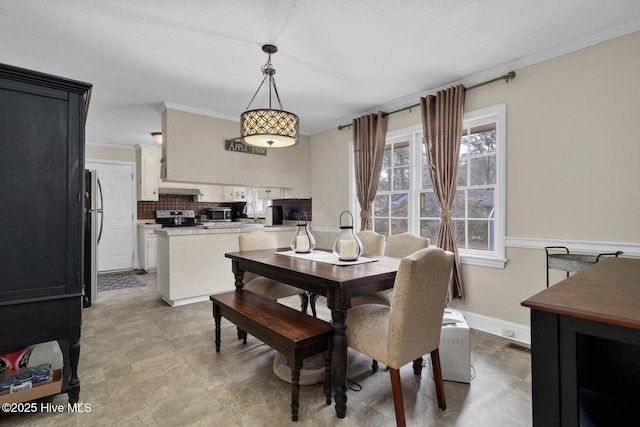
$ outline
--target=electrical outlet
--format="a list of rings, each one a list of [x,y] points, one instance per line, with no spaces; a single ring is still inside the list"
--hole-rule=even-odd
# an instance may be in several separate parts
[[[502,330],[502,336],[505,337],[510,338],[514,338],[515,336],[515,332],[516,331],[504,328]]]

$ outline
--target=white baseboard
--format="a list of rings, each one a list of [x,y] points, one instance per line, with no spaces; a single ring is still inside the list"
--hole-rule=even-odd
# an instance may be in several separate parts
[[[530,327],[526,325],[519,324],[479,314],[452,307],[451,308],[458,311],[463,314],[470,328],[475,329],[495,335],[510,339],[519,342],[529,345],[531,344]],[[505,336],[504,331],[513,331],[513,337]]]
[[[173,307],[175,307],[189,304],[201,302],[210,300],[209,295],[205,295],[203,296],[193,297],[181,299],[174,300],[170,300],[164,297],[162,299],[168,304]]]

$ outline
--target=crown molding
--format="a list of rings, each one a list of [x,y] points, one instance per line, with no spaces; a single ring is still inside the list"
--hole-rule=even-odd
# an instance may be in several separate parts
[[[167,109],[169,109],[196,114],[235,122],[240,122],[239,117],[231,116],[200,108],[187,106],[164,101],[158,105],[157,109],[161,114]]]
[[[98,146],[108,148],[114,148],[131,150],[135,150],[136,146],[128,144],[123,144],[107,143],[97,142],[85,141],[85,145],[96,146]]]

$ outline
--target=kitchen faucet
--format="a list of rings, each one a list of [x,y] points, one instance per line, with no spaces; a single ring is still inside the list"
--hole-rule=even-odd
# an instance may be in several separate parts
[[[246,202],[243,213],[247,214],[248,212],[248,206],[252,206],[253,208],[254,218],[254,223],[257,223],[257,214],[255,204]]]

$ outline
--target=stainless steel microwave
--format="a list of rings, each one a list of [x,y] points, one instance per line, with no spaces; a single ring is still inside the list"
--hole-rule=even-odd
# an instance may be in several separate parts
[[[218,221],[223,222],[227,221],[228,222],[232,221],[232,212],[231,208],[210,208],[208,215],[210,221]]]

